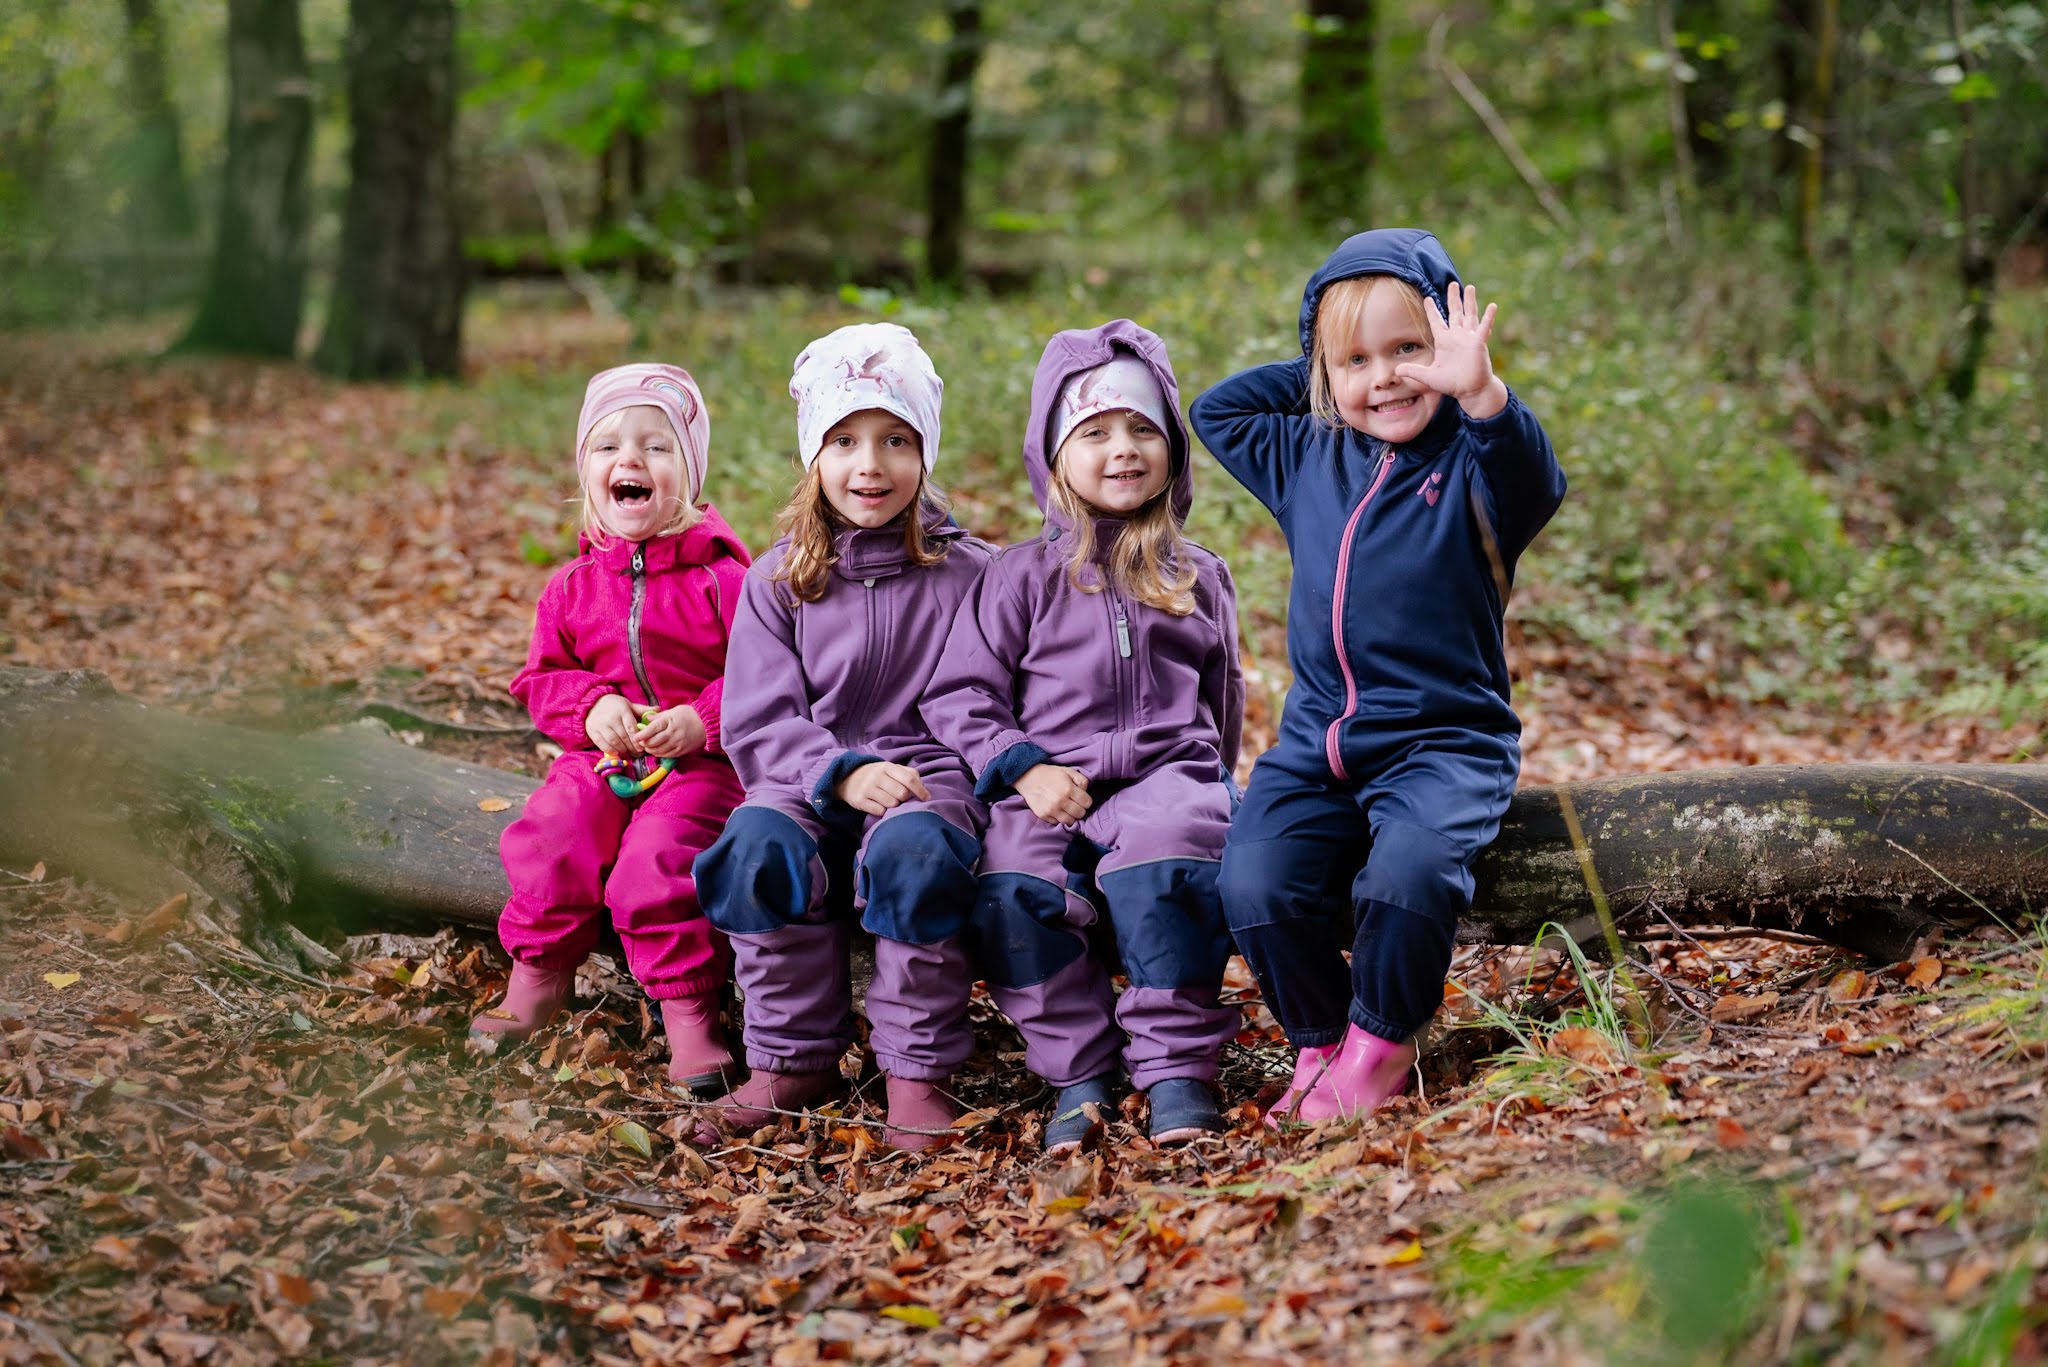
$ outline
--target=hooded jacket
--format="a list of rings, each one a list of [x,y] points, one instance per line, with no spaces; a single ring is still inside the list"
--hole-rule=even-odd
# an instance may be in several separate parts
[[[1210,388],[1191,405],[1192,425],[1212,455],[1272,511],[1293,553],[1287,641],[1294,682],[1283,717],[1279,744],[1320,750],[1319,760],[1337,780],[1356,778],[1418,739],[1470,730],[1517,738],[1503,636],[1505,605],[1518,558],[1560,505],[1567,484],[1543,428],[1511,390],[1506,408],[1490,419],[1470,419],[1448,395],[1418,439],[1396,449],[1343,425],[1332,427],[1308,411],[1315,316],[1325,289],[1338,281],[1377,273],[1401,278],[1444,308],[1446,290],[1458,280],[1451,262],[1433,234],[1394,228],[1353,235],[1309,278],[1300,311],[1301,359],[1248,369]]]
[[[1066,382],[1125,351],[1145,362],[1166,397],[1172,472],[1168,495],[1176,521],[1184,522],[1193,500],[1190,446],[1165,345],[1156,335],[1125,319],[1091,329],[1062,331],[1049,340],[1034,379],[1022,457],[1046,525],[1041,536],[999,552],[957,617],[923,707],[933,734],[962,755],[977,779],[977,795],[992,802],[1010,792],[1016,778],[1040,762],[1071,764],[1095,782],[1133,781],[1165,763],[1192,762],[1215,766],[1221,779],[1236,766],[1245,692],[1238,648],[1234,585],[1221,558],[1188,540],[1182,548],[1195,570],[1195,612],[1184,618],[1138,603],[1108,581],[1104,563],[1121,523],[1097,519],[1095,593],[1076,588],[1067,569],[1072,529],[1049,502],[1055,405]]]
[[[746,576],[734,625],[726,745],[749,796],[767,786],[795,787],[822,811],[839,783],[857,766],[876,760],[907,765],[925,774],[961,764],[957,756],[932,738],[917,709],[957,609],[989,562],[993,550],[940,515],[927,516],[927,541],[949,549],[936,565],[917,567],[908,557],[900,521],[877,529],[843,528],[835,537],[838,555],[827,592],[813,602],[796,602],[787,585],[773,578],[790,544],[780,539]]]
[[[635,543],[613,538],[600,548],[587,535],[580,540],[581,554],[552,575],[540,598],[527,662],[509,689],[528,708],[536,726],[568,751],[593,748],[584,728],[592,707],[606,694],[617,693],[637,707],[692,705],[705,724],[707,751],[722,754],[721,721],[728,643],[750,553],[714,507],[705,504],[702,517],[685,530]]]

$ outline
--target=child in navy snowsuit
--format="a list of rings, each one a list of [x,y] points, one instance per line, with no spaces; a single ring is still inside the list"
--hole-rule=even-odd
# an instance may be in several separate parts
[[[1503,633],[1505,605],[1517,559],[1560,505],[1566,481],[1539,422],[1493,373],[1487,347],[1496,307],[1481,312],[1434,235],[1392,228],[1352,236],[1308,280],[1300,316],[1302,358],[1248,369],[1207,390],[1190,409],[1195,432],[1217,459],[1274,513],[1294,557],[1287,640],[1294,679],[1276,745],[1260,757],[1230,832],[1219,885],[1233,935],[1298,1055],[1293,1081],[1268,1118],[1312,1121],[1369,1112],[1402,1088],[1416,1056],[1411,1040],[1440,1006],[1457,921],[1472,903],[1472,861],[1494,837],[1519,775],[1519,721],[1512,709]],[[1345,910],[1355,925],[1348,976],[1341,954]]]
[[[1150,1103],[1150,1136],[1159,1143],[1181,1143],[1224,1128],[1211,1088],[1222,1047],[1239,1029],[1239,1014],[1218,1000],[1230,944],[1215,886],[1228,822],[1244,700],[1233,585],[1223,561],[1182,534],[1193,493],[1190,448],[1164,343],[1133,321],[1057,333],[1047,344],[1035,377],[1023,457],[1046,522],[1042,536],[1001,552],[963,604],[922,708],[933,735],[963,755],[990,810],[973,931],[989,993],[1025,1038],[1027,1066],[1059,1090],[1044,1141],[1049,1152],[1078,1145],[1109,1101],[1119,1055]],[[1120,997],[1090,946],[1089,929],[1104,912],[1129,980]]]

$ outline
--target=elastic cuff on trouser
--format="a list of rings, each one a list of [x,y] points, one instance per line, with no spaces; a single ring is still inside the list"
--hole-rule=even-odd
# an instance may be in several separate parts
[[[715,995],[731,980],[729,969],[721,967],[685,978],[642,984],[648,998],[656,1001]]]
[[[1011,989],[990,984],[991,999],[1018,1029],[1026,1044],[1026,1064],[1030,1071],[1058,1088],[1116,1071],[1123,1038],[1114,1021],[1114,990],[1100,964],[1084,955],[1040,983]]]
[[[1353,998],[1353,984],[1326,919],[1305,917],[1240,926],[1234,932],[1237,946],[1254,972],[1266,1004],[1292,1044],[1299,1048],[1317,1047],[1342,1039]]]
[[[974,977],[963,937],[957,936],[934,943],[918,945],[880,937],[874,944],[875,970],[865,995],[866,1014],[870,1023],[869,1043],[883,1072],[895,1077],[922,1080],[939,1080],[953,1076],[971,1052],[973,1043],[968,1007]]]
[[[1386,1042],[1405,1045],[1415,1035],[1416,1030],[1404,1030],[1364,1009],[1362,1005],[1354,1003],[1349,1016],[1350,1023],[1366,1033]]]
[[[749,1046],[744,1051],[749,1070],[782,1073],[814,1073],[834,1070],[846,1050],[843,1046],[829,1052],[823,1050],[789,1055],[771,1054]]]
[[[1214,1081],[1222,1048],[1243,1025],[1240,1011],[1219,1005],[1219,987],[1166,989],[1128,985],[1117,1000],[1116,1020],[1128,1041],[1123,1054],[1132,1085],[1142,1089],[1168,1077],[1183,1077]]]

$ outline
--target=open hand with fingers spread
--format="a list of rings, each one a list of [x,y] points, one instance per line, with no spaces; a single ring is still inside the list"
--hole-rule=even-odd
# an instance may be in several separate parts
[[[1016,780],[1014,787],[1036,816],[1050,824],[1071,825],[1083,820],[1093,803],[1087,791],[1088,780],[1080,770],[1067,766],[1042,762],[1028,770]]]
[[[931,794],[915,769],[907,765],[876,761],[861,765],[837,785],[836,795],[841,801],[869,815],[880,815],[910,800],[931,801]]]
[[[1395,375],[1454,398],[1467,417],[1482,420],[1496,416],[1507,406],[1508,391],[1492,370],[1488,345],[1498,305],[1489,303],[1481,313],[1475,286],[1453,283],[1447,291],[1448,318],[1432,298],[1426,300],[1434,354],[1427,364],[1407,362],[1395,367]]]

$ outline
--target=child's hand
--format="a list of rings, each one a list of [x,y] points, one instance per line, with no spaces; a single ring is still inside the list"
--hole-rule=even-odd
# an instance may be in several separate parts
[[[1487,348],[1498,305],[1488,304],[1480,314],[1475,287],[1454,285],[1446,294],[1450,315],[1447,320],[1433,298],[1427,300],[1434,356],[1428,365],[1406,362],[1395,366],[1395,375],[1454,398],[1466,416],[1482,420],[1496,415],[1507,405],[1507,388],[1493,373]]]
[[[706,746],[707,732],[700,715],[688,704],[658,712],[638,734],[637,739],[645,753],[658,757],[675,758],[696,752]]]
[[[1034,814],[1048,823],[1069,826],[1082,821],[1093,803],[1087,792],[1088,780],[1082,772],[1069,766],[1041,763],[1028,770],[1015,781],[1014,788],[1023,797]]]
[[[842,801],[867,814],[879,815],[912,799],[930,801],[930,793],[913,767],[898,764],[876,761],[861,765],[837,785],[835,795]]]
[[[625,698],[617,694],[607,694],[594,705],[586,721],[586,733],[594,746],[602,752],[622,757],[628,757],[641,753],[641,745],[636,733],[638,719],[635,709]]]

